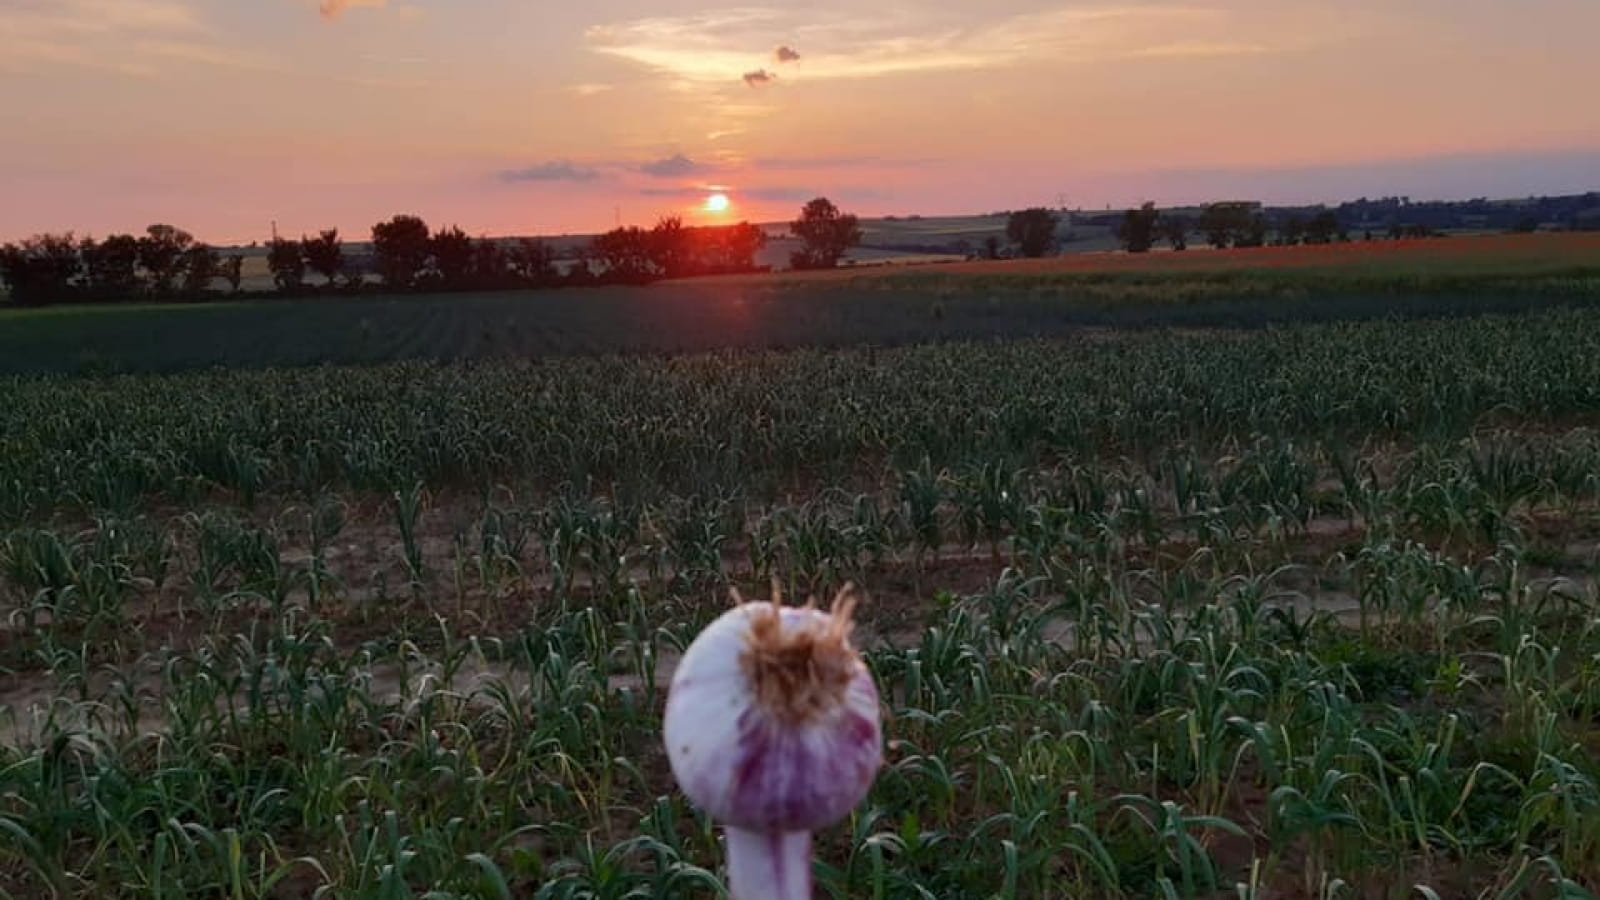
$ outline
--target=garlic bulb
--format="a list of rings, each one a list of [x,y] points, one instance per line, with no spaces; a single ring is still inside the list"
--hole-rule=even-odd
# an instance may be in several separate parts
[[[664,720],[664,738],[673,774],[689,799],[726,827],[730,890],[734,900],[811,900],[811,832],[842,820],[864,798],[882,764],[882,738],[878,694],[870,673],[850,642],[852,600],[843,593],[832,612],[760,602],[740,604],[710,624],[689,647],[672,679]]]

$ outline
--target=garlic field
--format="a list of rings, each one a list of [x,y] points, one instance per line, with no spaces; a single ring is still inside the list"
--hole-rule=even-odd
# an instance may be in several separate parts
[[[1092,331],[1051,339],[868,348],[461,362],[0,381],[0,898],[710,898],[727,896],[721,830],[675,785],[661,733],[667,686],[690,641],[740,594],[830,599],[847,583],[861,590],[855,633],[883,704],[883,769],[847,821],[814,835],[819,898],[1529,898],[1592,898],[1600,876],[1600,312],[1578,306],[1506,316],[1279,326],[1255,331]]]

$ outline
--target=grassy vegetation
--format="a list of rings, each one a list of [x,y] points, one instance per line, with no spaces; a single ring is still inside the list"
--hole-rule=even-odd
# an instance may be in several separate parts
[[[673,789],[658,742],[663,685],[690,637],[723,608],[728,587],[828,596],[847,578],[868,589],[862,637],[889,711],[887,769],[850,823],[819,836],[818,886],[828,897],[1125,898],[1590,897],[1600,884],[1600,569],[1600,310],[1556,310],[1507,316],[866,349],[587,358],[4,381],[0,442],[0,667],[0,897],[719,897],[717,831]],[[179,313],[270,316],[280,306]]]

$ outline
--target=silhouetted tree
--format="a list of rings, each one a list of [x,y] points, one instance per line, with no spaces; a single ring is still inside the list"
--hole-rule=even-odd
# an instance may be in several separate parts
[[[1235,246],[1243,248],[1256,248],[1265,246],[1269,229],[1267,220],[1265,215],[1258,212],[1251,217],[1246,228],[1235,240]]]
[[[676,278],[691,274],[701,261],[695,259],[695,236],[690,229],[685,228],[680,217],[673,216],[660,219],[651,231],[649,237],[651,263],[656,272],[663,278]]]
[[[433,235],[431,245],[434,267],[440,279],[446,287],[457,288],[466,286],[473,260],[473,247],[471,238],[457,226],[439,230]]]
[[[605,268],[600,277],[607,282],[631,284],[642,284],[651,281],[655,271],[652,259],[652,242],[650,232],[634,226],[615,229],[597,237],[592,241],[591,252]]]
[[[278,238],[271,241],[268,245],[267,265],[279,290],[285,293],[299,292],[303,287],[306,268],[302,245],[300,241]]]
[[[397,215],[387,222],[374,225],[372,229],[373,257],[375,268],[385,285],[393,289],[407,290],[412,288],[426,269],[432,247],[428,226],[421,218],[408,215]]]
[[[15,244],[6,244],[0,251],[0,280],[4,281],[14,303],[21,305],[41,305],[71,300],[76,288],[74,282],[83,269],[77,242],[71,233],[36,235]]]
[[[188,248],[184,253],[182,267],[184,274],[182,290],[184,294],[193,297],[199,297],[208,289],[212,280],[218,275],[221,268],[221,261],[218,253],[208,245],[200,242]]]
[[[1007,238],[1018,247],[1022,255],[1029,258],[1041,257],[1055,247],[1058,217],[1048,209],[1037,207],[1014,212],[1009,217],[1006,229]]]
[[[1331,244],[1342,231],[1337,215],[1331,211],[1325,210],[1310,219],[1306,226],[1304,238],[1306,244]]]
[[[994,235],[988,235],[983,242],[984,252],[985,259],[995,260],[999,259],[1001,254],[1001,243],[999,238]]]
[[[1196,225],[1211,246],[1222,249],[1232,246],[1261,246],[1266,240],[1266,222],[1259,212],[1256,204],[1241,202],[1220,202],[1205,206]]]
[[[756,269],[756,256],[767,244],[767,234],[761,227],[746,222],[741,222],[735,225],[712,229],[716,250],[716,257],[712,265],[717,271],[730,272],[748,272]]]
[[[521,238],[508,251],[508,266],[519,281],[532,286],[546,286],[555,283],[559,274],[555,264],[555,253],[550,247],[541,241],[535,239]]]
[[[139,241],[130,234],[110,235],[99,243],[87,237],[81,242],[79,250],[83,262],[89,295],[99,300],[129,300],[139,296],[143,286],[138,273],[139,255]]]
[[[332,288],[344,265],[343,249],[337,229],[322,230],[316,238],[307,238],[303,236],[301,240],[302,251],[307,267],[325,278],[327,287]]]
[[[194,244],[194,237],[187,232],[167,224],[154,224],[147,227],[146,236],[139,239],[139,264],[148,275],[152,292],[158,295],[169,294],[181,273],[186,251]]]
[[[508,254],[497,241],[482,237],[473,244],[470,272],[470,279],[474,287],[481,289],[501,289],[513,286],[516,280],[512,273]]]
[[[1167,240],[1173,251],[1183,251],[1187,249],[1187,243],[1190,226],[1189,221],[1184,217],[1172,214],[1168,214],[1161,217],[1159,225],[1159,230],[1163,238]]]
[[[1140,208],[1127,210],[1118,232],[1119,238],[1124,249],[1130,253],[1147,253],[1155,243],[1157,232],[1157,227],[1160,217],[1153,203],[1147,201]]]
[[[238,294],[241,288],[244,257],[234,253],[224,259],[220,268],[219,275],[227,281],[231,293]]]
[[[863,236],[857,216],[843,213],[828,199],[819,197],[806,204],[799,218],[790,224],[790,232],[802,241],[802,249],[791,254],[791,267],[798,269],[819,269],[834,268],[849,249],[859,244]]]
[[[1284,221],[1279,230],[1279,244],[1286,246],[1294,246],[1300,244],[1306,236],[1306,223],[1297,215],[1291,215]]]
[[[1208,244],[1217,249],[1224,249],[1230,246],[1233,238],[1233,233],[1231,224],[1224,215],[1213,207],[1208,207],[1203,210],[1196,226],[1205,237]]]

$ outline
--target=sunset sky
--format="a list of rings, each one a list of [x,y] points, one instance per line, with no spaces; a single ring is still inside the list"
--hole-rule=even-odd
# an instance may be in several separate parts
[[[1600,80],[1600,3],[1593,0],[1163,0],[815,3],[716,5],[685,0],[0,0],[0,240],[48,229],[106,234],[168,220],[216,243],[264,239],[274,218],[289,235],[337,225],[354,237],[396,211],[486,234],[581,232],[697,209],[716,188],[729,194],[733,218],[784,219],[818,193],[862,214],[976,212],[1058,202],[1091,208],[1237,197],[1285,203],[1393,193],[1422,197],[1506,196],[1600,189],[1600,106],[1589,93]]]

